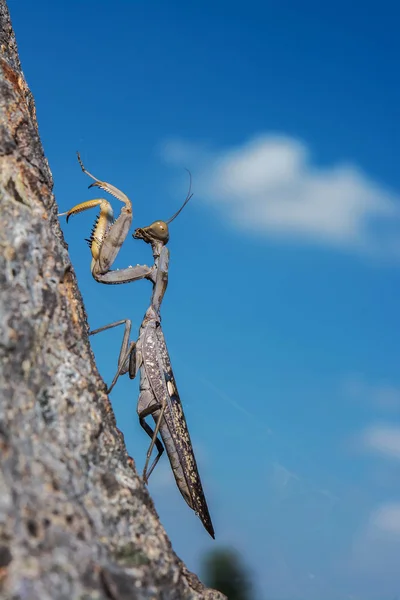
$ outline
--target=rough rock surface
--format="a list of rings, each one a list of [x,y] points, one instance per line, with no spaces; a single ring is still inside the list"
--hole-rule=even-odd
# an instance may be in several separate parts
[[[117,429],[104,384],[97,371],[88,341],[86,315],[56,216],[57,210],[52,192],[52,176],[39,139],[33,99],[22,73],[7,7],[4,0],[0,1],[0,331],[0,597],[6,600],[141,599],[183,600],[206,599],[224,600],[218,592],[205,589],[177,558],[155,512],[150,496],[137,475],[134,464],[127,454],[122,435]]]

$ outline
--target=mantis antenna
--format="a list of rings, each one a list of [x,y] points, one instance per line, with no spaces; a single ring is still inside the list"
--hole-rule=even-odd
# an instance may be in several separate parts
[[[190,181],[189,184],[189,189],[185,200],[183,204],[179,209],[172,217],[165,221],[167,225],[173,221],[180,213],[192,197],[194,195],[191,193],[192,181],[192,177],[191,173],[187,168],[186,170],[189,174]]]

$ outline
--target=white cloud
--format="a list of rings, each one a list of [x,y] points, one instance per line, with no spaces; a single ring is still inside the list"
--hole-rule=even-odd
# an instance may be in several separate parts
[[[377,578],[388,587],[386,591],[381,590],[381,597],[391,597],[390,594],[395,595],[395,591],[398,591],[400,581],[398,565],[398,558],[400,550],[400,502],[385,502],[371,512],[366,522],[354,537],[351,554],[347,562],[350,568],[362,573],[363,577],[372,581]]]
[[[385,534],[396,535],[400,535],[400,503],[387,503],[382,505],[376,510],[372,514],[370,518],[370,526],[378,532],[381,532]]]
[[[400,460],[400,426],[386,425],[382,425],[375,425],[368,428],[362,433],[362,445],[366,448],[387,457]]]
[[[162,148],[163,158],[170,163],[190,167],[195,172],[195,193],[222,210],[225,219],[240,230],[309,241],[367,252],[400,254],[400,198],[369,178],[355,165],[341,164],[323,168],[311,165],[309,150],[305,144],[289,136],[264,134],[254,138],[238,147],[224,150],[210,150],[203,146],[178,140],[167,141]]]
[[[400,409],[400,387],[394,385],[388,382],[380,382],[372,383],[367,381],[361,376],[350,376],[343,383],[343,391],[346,396],[361,403],[366,407],[374,406],[385,411],[395,411]]]

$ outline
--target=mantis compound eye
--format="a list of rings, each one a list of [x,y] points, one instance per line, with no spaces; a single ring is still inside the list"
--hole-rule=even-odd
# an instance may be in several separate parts
[[[156,239],[162,242],[167,243],[169,239],[169,234],[168,225],[163,221],[156,221],[147,228],[150,234]]]

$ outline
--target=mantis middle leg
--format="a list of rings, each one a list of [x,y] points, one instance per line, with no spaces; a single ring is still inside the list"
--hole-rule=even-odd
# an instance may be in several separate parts
[[[118,360],[118,369],[109,388],[107,390],[108,395],[115,385],[120,375],[122,375],[128,372],[130,379],[134,379],[136,375],[136,342],[133,341],[129,342],[131,330],[131,321],[128,319],[124,319],[104,326],[96,329],[90,332],[89,335],[94,335],[101,332],[121,325],[125,325],[125,328],[122,342]]]

